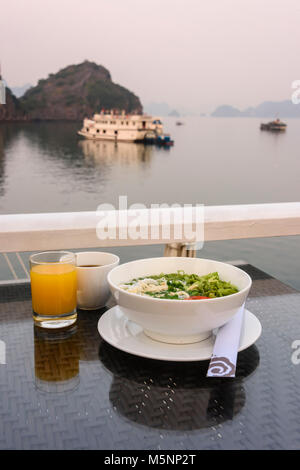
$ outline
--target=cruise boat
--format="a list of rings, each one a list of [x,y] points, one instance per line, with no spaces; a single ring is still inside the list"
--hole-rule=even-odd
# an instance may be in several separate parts
[[[268,123],[261,123],[260,128],[261,130],[280,131],[285,131],[287,126],[288,125],[284,123],[279,119],[277,119]]]
[[[140,142],[151,139],[156,139],[160,136],[163,136],[163,125],[159,117],[153,117],[149,115],[127,114],[123,111],[119,114],[112,111],[108,113],[103,111],[100,114],[94,114],[92,119],[86,118],[84,119],[82,129],[77,133],[80,135],[88,139],[99,140],[107,140],[129,142]]]

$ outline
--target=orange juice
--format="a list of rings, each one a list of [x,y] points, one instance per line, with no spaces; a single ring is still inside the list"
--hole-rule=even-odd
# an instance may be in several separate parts
[[[76,267],[71,264],[57,263],[59,264],[42,264],[32,266],[30,273],[31,279],[32,304],[34,312],[40,315],[51,316],[57,316],[73,312],[76,308],[76,292],[77,288]]]

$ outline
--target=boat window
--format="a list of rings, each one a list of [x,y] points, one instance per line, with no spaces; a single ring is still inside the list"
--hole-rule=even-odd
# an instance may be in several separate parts
[[[132,123],[134,126],[136,124],[134,120]]]
[[[97,133],[99,133],[99,129],[97,129]]]
[[[88,126],[86,129],[87,133],[89,130]]]
[[[106,130],[103,130],[103,134],[107,133],[106,132]]]
[[[126,125],[129,125],[129,122],[127,120]]]

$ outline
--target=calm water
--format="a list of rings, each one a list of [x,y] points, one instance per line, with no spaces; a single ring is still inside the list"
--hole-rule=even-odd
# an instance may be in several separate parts
[[[296,201],[300,201],[300,120],[289,120],[286,134],[274,134],[259,131],[260,120],[250,118],[234,119],[199,118],[185,118],[185,126],[176,126],[174,118],[165,118],[165,131],[169,131],[175,142],[174,148],[166,149],[127,143],[95,142],[80,140],[75,134],[81,123],[0,124],[0,213],[56,212],[94,210],[103,202],[118,205],[118,195],[128,195],[128,203],[203,203],[209,205]],[[291,283],[300,287],[299,267],[299,237],[289,237],[284,239],[207,243],[201,254],[216,257],[220,259],[241,258],[248,260]]]

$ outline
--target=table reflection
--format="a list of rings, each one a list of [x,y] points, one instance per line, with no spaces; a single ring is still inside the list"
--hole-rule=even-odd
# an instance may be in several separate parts
[[[99,355],[98,353],[101,340],[98,330],[98,322],[100,317],[107,309],[106,307],[95,310],[88,311],[77,309],[77,333],[78,339],[80,346],[80,361],[88,362],[99,361]]]
[[[104,365],[113,375],[109,396],[112,405],[115,410],[133,422],[154,428],[169,430],[193,430],[213,426],[234,418],[241,410],[245,404],[246,398],[243,382],[256,368],[259,363],[259,354],[257,348],[253,346],[239,354],[237,369],[239,373],[235,379],[205,378],[209,361],[190,363],[175,363],[149,360],[132,356],[117,350],[104,342],[100,346],[99,354],[100,359]]]
[[[34,350],[35,372],[35,383],[37,388],[42,391],[52,393],[57,393],[69,391],[76,389],[80,381],[80,361],[85,362],[99,361],[98,351],[101,340],[97,328],[100,315],[105,311],[106,308],[88,312],[78,310],[76,324],[70,328],[57,331],[51,331],[34,326]]]
[[[79,385],[79,373],[80,345],[78,336],[77,325],[65,331],[57,332],[43,330],[35,326],[34,329],[34,350],[35,372],[35,383],[38,390],[50,393],[57,393],[70,391],[75,389]]]

